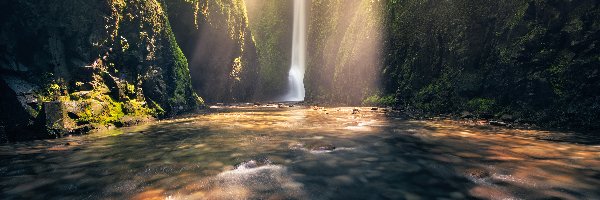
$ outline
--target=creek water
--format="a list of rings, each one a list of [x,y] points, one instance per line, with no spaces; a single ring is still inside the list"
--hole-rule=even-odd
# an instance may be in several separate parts
[[[455,121],[412,121],[387,116],[383,111],[361,108],[360,112],[352,114],[354,108],[336,108],[314,109],[297,106],[293,108],[213,108],[210,112],[178,119],[96,133],[84,136],[0,145],[0,199],[471,199],[600,199],[600,146],[566,141],[573,135],[567,133],[525,130],[513,130],[484,126],[480,127],[462,124]]]

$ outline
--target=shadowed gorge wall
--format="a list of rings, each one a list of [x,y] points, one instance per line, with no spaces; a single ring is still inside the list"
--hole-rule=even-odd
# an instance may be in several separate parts
[[[381,66],[381,39],[383,34],[381,28],[381,5],[380,1],[362,0],[355,1],[327,0],[311,0],[308,24],[308,56],[305,80],[307,100],[355,105],[359,105],[366,97],[379,93],[379,77]]]
[[[398,105],[434,113],[452,113],[468,111],[481,116],[503,117],[524,122],[532,122],[551,127],[567,127],[579,129],[599,130],[600,96],[600,64],[598,43],[600,39],[600,2],[591,0],[572,1],[564,0],[538,1],[492,1],[486,2],[470,0],[444,1],[387,0],[385,7],[385,31],[388,35],[385,41],[385,67],[382,71],[386,94],[391,94]]]
[[[169,116],[195,109],[203,102],[192,90],[187,60],[180,49],[171,30],[162,2],[157,0],[141,1],[136,0],[126,1],[113,0],[99,1],[84,1],[70,0],[48,1],[11,0],[1,2],[2,28],[0,32],[0,55],[2,99],[2,118],[0,126],[8,132],[11,139],[23,139],[41,136],[32,134],[41,131],[31,131],[32,127],[44,127],[39,124],[45,109],[44,102],[61,101],[68,115],[62,123],[73,129],[89,129],[92,124],[106,125],[113,124],[118,126],[136,122],[151,117]],[[19,110],[19,117],[9,116],[7,110]]]
[[[207,102],[223,102],[250,101],[255,96],[259,74],[257,50],[250,31],[245,4],[243,0],[166,0],[174,32],[185,55],[188,59],[194,88]]]
[[[563,0],[541,1],[503,1],[485,2],[470,0],[444,1],[417,0],[345,1],[335,0],[331,1],[312,0],[309,23],[308,66],[305,82],[308,100],[331,103],[395,106],[430,114],[449,113],[467,113],[486,118],[502,118],[527,123],[536,123],[544,126],[581,129],[599,129],[600,97],[599,53],[598,46],[600,25],[598,20],[600,13],[599,2],[590,0],[574,1]]]
[[[293,0],[246,0],[246,4],[248,9],[249,22],[253,37],[256,43],[259,59],[260,69],[259,71],[260,75],[259,86],[256,98],[263,100],[273,100],[279,98],[288,91],[288,76],[291,60],[293,13]]]

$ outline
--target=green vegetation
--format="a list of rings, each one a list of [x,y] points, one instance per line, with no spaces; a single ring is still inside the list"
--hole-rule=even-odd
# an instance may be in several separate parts
[[[42,109],[42,102],[53,101],[63,101],[69,118],[75,123],[66,129],[77,129],[82,125],[92,124],[99,125],[124,125],[153,117],[165,117],[196,109],[202,102],[192,89],[191,80],[187,59],[179,47],[173,33],[162,1],[156,0],[146,1],[138,0],[128,1],[118,0],[89,2],[73,0],[40,2],[28,0],[13,0],[0,3],[4,20],[3,28],[0,32],[0,62],[2,73],[14,77],[3,81],[17,79],[36,87],[23,89],[31,92],[38,101],[22,102],[23,107],[31,106],[38,111]],[[3,124],[23,124],[23,122],[8,123],[9,118],[2,117]],[[37,118],[35,113],[22,119]],[[13,94],[10,90],[2,93]],[[36,125],[29,121],[29,126]]]
[[[524,121],[530,121],[550,127],[589,128],[598,130],[600,108],[600,84],[598,70],[600,63],[598,47],[600,25],[596,19],[600,18],[599,2],[590,0],[578,1],[557,0],[551,1],[502,1],[486,2],[467,0],[449,1],[385,0],[385,32],[389,34],[384,42],[385,64],[382,70],[384,78],[383,83],[386,93],[395,94],[402,106],[410,106],[434,113],[454,113],[464,111],[497,115],[510,114]]]
[[[321,102],[340,103],[357,105],[362,103],[369,95],[380,92],[377,84],[380,74],[378,70],[381,62],[379,42],[382,36],[380,29],[382,19],[380,15],[381,4],[377,1],[365,0],[356,1],[324,0],[313,0],[310,9],[308,37],[308,56],[305,82],[307,98]]]
[[[495,100],[493,99],[476,98],[471,100],[470,99],[467,103],[467,105],[466,109],[474,111],[478,113],[494,113],[494,109],[496,108],[495,104]]]
[[[598,2],[593,0],[573,1],[564,0],[542,1],[494,1],[484,2],[471,0],[441,1],[408,0],[360,1],[344,2],[312,0],[309,33],[309,56],[306,82],[308,99],[322,102],[339,102],[352,104],[377,102],[380,98],[372,95],[394,96],[396,106],[420,110],[430,114],[472,112],[478,115],[511,115],[517,120],[530,122],[549,127],[584,129],[599,129],[600,106],[600,75],[598,67],[600,63],[598,47],[600,25],[596,19],[600,18],[600,7]],[[373,44],[381,45],[370,49]]]
[[[248,13],[253,38],[256,44],[260,69],[259,71],[260,79],[257,98],[268,99],[273,99],[286,92],[290,65],[292,33],[292,15],[293,1],[285,0],[255,0],[249,4]]]
[[[396,104],[397,100],[394,96],[395,95],[389,95],[383,96],[377,95],[373,95],[368,97],[363,100],[362,105],[369,106],[393,106]]]
[[[248,22],[248,18],[244,0],[164,0],[175,38],[181,46],[182,53],[189,59],[189,70],[193,78],[192,85],[196,92],[209,102],[216,102],[247,101],[255,95],[255,86],[258,79],[258,58],[254,40],[253,42]]]

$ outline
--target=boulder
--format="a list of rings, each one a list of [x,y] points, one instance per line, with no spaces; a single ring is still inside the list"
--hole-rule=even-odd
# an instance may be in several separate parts
[[[513,116],[511,115],[505,114],[501,116],[500,119],[505,122],[513,122],[515,121]]]
[[[61,137],[65,131],[65,123],[67,116],[63,102],[59,101],[54,101],[50,102],[44,102],[42,108],[43,115],[41,115],[42,119],[44,123],[44,129],[47,135],[51,137]]]
[[[35,135],[35,127],[34,123],[38,113],[36,110],[38,105],[37,99],[34,95],[34,92],[39,89],[34,85],[17,76],[5,75],[0,75],[0,102],[0,109],[2,113],[0,116],[0,123],[3,127],[4,136],[9,140],[19,140],[31,138]]]
[[[466,111],[462,111],[464,112],[461,112],[460,117],[464,119],[472,118],[474,117],[471,112]]]

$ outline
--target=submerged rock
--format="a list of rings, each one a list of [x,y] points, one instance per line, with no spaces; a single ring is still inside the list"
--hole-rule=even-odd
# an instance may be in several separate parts
[[[490,173],[487,171],[483,169],[477,168],[471,168],[466,170],[465,171],[465,175],[472,178],[481,179],[486,178],[490,176]]]
[[[79,145],[79,143],[72,141],[65,143],[65,146],[75,146]]]
[[[332,151],[336,149],[336,148],[337,147],[330,143],[315,143],[306,145],[307,150],[316,151]]]

